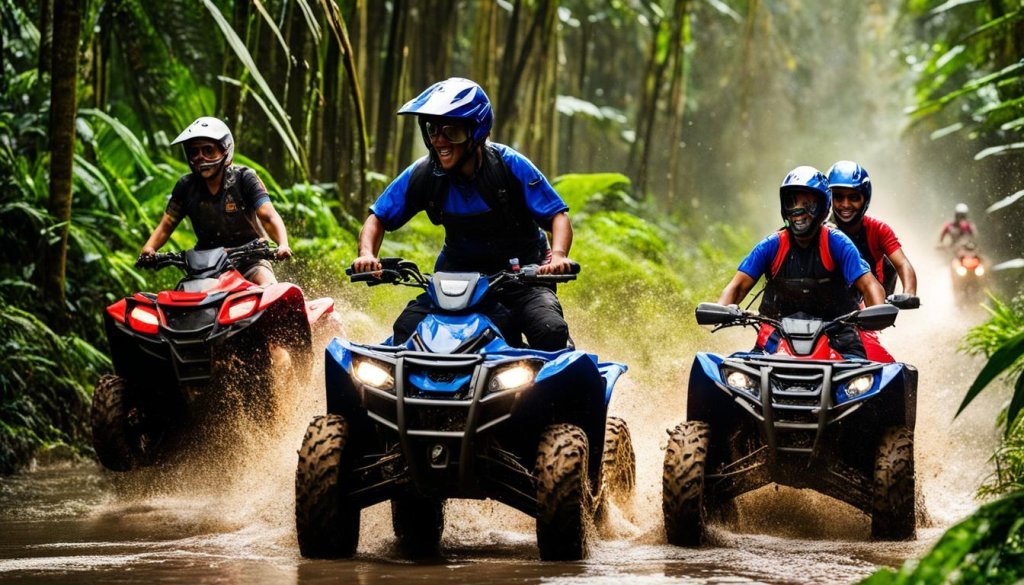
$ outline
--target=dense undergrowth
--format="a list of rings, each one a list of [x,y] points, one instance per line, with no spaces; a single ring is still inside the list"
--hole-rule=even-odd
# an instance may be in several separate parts
[[[0,472],[9,473],[26,466],[38,452],[56,449],[89,456],[87,416],[93,382],[111,368],[101,318],[105,306],[134,291],[169,289],[180,275],[169,269],[153,274],[132,267],[137,252],[162,212],[172,185],[185,169],[173,149],[153,148],[113,116],[85,109],[78,116],[79,137],[67,274],[68,335],[55,334],[33,277],[40,268],[39,254],[54,226],[46,211],[47,185],[46,154],[38,148],[38,126],[24,123],[23,112],[0,112],[0,129],[5,136],[0,162],[4,170],[0,198],[0,331],[3,345],[0,408]],[[622,174],[568,175],[553,182],[570,205],[577,236],[572,256],[585,267],[581,280],[560,290],[567,313],[600,346],[620,345],[624,331],[638,341],[620,360],[642,362],[666,342],[679,341],[687,330],[676,321],[691,322],[693,303],[710,297],[732,271],[750,239],[719,226],[704,226],[696,220],[677,223],[643,206]],[[412,295],[406,287],[369,295],[349,284],[343,272],[355,255],[360,220],[343,211],[333,185],[301,184],[282,189],[257,163],[238,156],[236,161],[258,169],[288,227],[297,259],[277,269],[280,276],[303,285],[309,296],[340,296],[343,319],[363,313],[382,323],[390,322]],[[444,235],[422,214],[398,232],[388,235],[381,255],[408,257],[429,272]],[[165,249],[185,249],[195,240],[184,224]],[[38,91],[34,80],[28,79],[23,90]]]

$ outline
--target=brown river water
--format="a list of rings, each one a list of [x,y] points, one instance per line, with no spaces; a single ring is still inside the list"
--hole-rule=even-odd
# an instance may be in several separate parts
[[[394,552],[389,509],[385,504],[364,511],[359,552],[351,561],[309,561],[298,555],[293,516],[295,454],[313,406],[298,408],[268,439],[213,440],[214,451],[169,470],[147,470],[124,478],[89,464],[49,464],[0,480],[0,583],[17,583],[494,583],[640,583],[851,583],[869,575],[880,566],[899,566],[904,560],[923,554],[948,526],[978,506],[972,493],[988,472],[987,460],[998,438],[992,420],[1007,395],[985,395],[959,419],[951,418],[980,363],[954,350],[967,327],[985,317],[979,309],[955,310],[943,278],[921,283],[927,308],[901,314],[896,328],[884,332],[882,340],[899,359],[919,366],[920,376],[916,453],[918,473],[933,526],[921,528],[917,542],[876,543],[869,540],[869,519],[853,509],[814,493],[770,486],[741,497],[738,523],[730,528],[712,527],[712,543],[696,550],[665,545],[661,516],[661,464],[667,429],[683,419],[685,402],[679,380],[685,381],[691,356],[677,356],[663,366],[677,370],[674,378],[645,393],[633,375],[622,379],[612,410],[629,421],[637,454],[637,495],[631,504],[611,510],[608,524],[600,528],[588,561],[551,564],[537,560],[533,519],[494,502],[450,502],[441,558],[425,562],[404,561]],[[699,340],[705,349],[724,351],[749,345],[750,332],[734,331]]]

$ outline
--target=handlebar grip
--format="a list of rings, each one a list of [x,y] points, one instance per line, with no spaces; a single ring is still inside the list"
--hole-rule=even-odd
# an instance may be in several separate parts
[[[525,277],[524,280],[535,282],[542,282],[553,283],[568,282],[576,280],[577,278],[576,274],[551,274],[549,275],[537,275]]]
[[[352,273],[351,269],[347,269],[345,273],[349,275],[351,282],[361,282],[378,281],[382,278],[373,272],[356,273]]]

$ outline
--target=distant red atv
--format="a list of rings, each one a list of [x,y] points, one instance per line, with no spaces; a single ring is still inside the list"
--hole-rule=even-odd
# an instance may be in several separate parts
[[[115,373],[100,378],[93,397],[91,419],[94,447],[101,463],[110,470],[123,471],[158,463],[176,441],[200,421],[242,414],[265,420],[274,412],[274,376],[288,370],[290,382],[299,388],[308,380],[314,335],[321,328],[340,330],[330,297],[305,303],[300,287],[286,282],[260,287],[242,277],[234,265],[275,258],[275,252],[260,240],[238,247],[168,253],[140,258],[136,266],[157,270],[171,265],[184,269],[185,276],[172,292],[138,293],[108,306],[104,315]]]

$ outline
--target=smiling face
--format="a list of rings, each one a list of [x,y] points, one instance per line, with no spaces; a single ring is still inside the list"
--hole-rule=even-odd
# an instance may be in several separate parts
[[[470,129],[462,120],[438,117],[427,119],[424,123],[424,130],[432,148],[436,154],[439,162],[444,171],[448,172],[452,171],[463,157],[470,145]],[[467,164],[471,175],[473,168],[471,161],[465,161]]]
[[[791,228],[794,233],[798,235],[802,235],[808,232],[813,226],[816,214],[818,202],[817,196],[812,193],[805,191],[797,191],[787,195],[785,202],[785,211]]]
[[[846,187],[832,187],[833,199],[833,210],[838,221],[848,223],[854,220],[865,206],[865,200],[862,193],[854,189]]]

